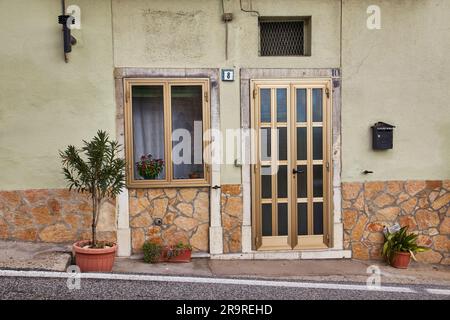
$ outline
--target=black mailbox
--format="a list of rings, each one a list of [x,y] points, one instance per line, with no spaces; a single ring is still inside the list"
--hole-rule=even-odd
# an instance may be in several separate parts
[[[393,130],[395,126],[382,122],[377,122],[371,127],[372,129],[372,138],[373,136],[372,146],[374,150],[379,150],[392,149],[393,147]]]

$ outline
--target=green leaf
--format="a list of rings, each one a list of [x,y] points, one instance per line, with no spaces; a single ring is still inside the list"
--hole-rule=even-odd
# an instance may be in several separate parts
[[[113,198],[117,196],[125,186],[125,160],[117,157],[121,147],[117,141],[110,141],[109,136],[105,131],[99,130],[95,136],[89,141],[82,140],[84,146],[79,149],[70,144],[64,151],[59,151],[62,163],[62,172],[68,183],[68,189],[80,192],[87,192],[91,194],[92,199],[101,203],[104,198],[109,197]],[[98,216],[98,212],[93,212],[93,219]]]

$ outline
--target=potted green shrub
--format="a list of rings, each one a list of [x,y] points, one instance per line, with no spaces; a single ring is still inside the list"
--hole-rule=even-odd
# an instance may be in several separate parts
[[[417,245],[417,241],[418,235],[413,233],[407,233],[408,226],[406,226],[396,231],[392,232],[388,229],[384,232],[385,239],[384,244],[382,250],[382,254],[386,259],[390,265],[396,268],[407,269],[410,262],[411,257],[416,260],[414,254],[418,252],[422,252],[428,250],[428,248]]]
[[[89,142],[83,140],[84,146],[78,150],[74,145],[69,145],[64,151],[60,151],[60,155],[62,159],[64,177],[69,182],[69,190],[76,190],[77,192],[90,194],[92,205],[91,234],[91,239],[78,241],[73,246],[76,263],[80,268],[82,272],[91,271],[111,271],[113,266],[117,246],[116,244],[97,240],[96,230],[99,218],[100,210],[102,204],[106,198],[114,198],[120,193],[124,186],[124,177],[125,161],[117,156],[121,146],[115,141],[110,141],[108,134],[106,132],[99,130],[94,138]]]
[[[151,241],[145,241],[143,245],[144,261],[148,263],[156,263],[160,261],[161,259],[162,245],[158,243]]]

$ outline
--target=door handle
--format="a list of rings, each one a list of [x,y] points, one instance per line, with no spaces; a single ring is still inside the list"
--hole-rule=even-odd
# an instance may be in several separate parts
[[[293,171],[293,174],[304,173],[304,170],[300,169],[301,170],[293,169],[292,173]]]

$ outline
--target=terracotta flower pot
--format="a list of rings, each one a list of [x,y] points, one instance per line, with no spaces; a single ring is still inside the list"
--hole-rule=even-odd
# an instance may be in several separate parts
[[[99,249],[87,248],[82,248],[91,242],[85,240],[79,241],[74,244],[73,247],[75,254],[76,265],[79,267],[82,272],[111,272],[113,267],[114,262],[117,248],[117,246],[115,243],[112,247],[108,247]]]
[[[189,249],[172,249],[168,247],[166,247],[162,249],[160,258],[160,262],[164,262],[183,263],[187,263],[191,261],[191,252],[193,252]]]
[[[407,269],[410,262],[411,254],[408,252],[395,252],[392,257],[390,263],[392,267],[403,269]]]

